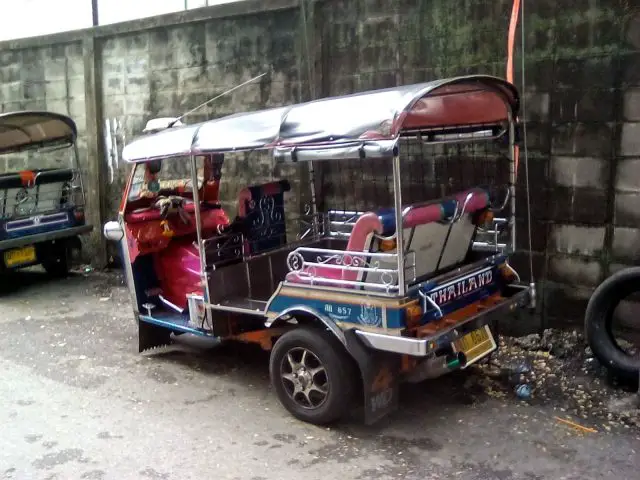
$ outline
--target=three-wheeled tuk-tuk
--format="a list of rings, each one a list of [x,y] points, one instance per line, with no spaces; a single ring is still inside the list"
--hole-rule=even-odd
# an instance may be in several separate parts
[[[293,416],[316,425],[340,419],[357,396],[364,399],[365,422],[370,424],[396,408],[399,381],[416,382],[464,368],[488,356],[497,346],[492,320],[533,303],[533,286],[523,281],[508,262],[515,245],[515,184],[516,118],[520,98],[514,85],[493,76],[475,75],[372,91],[220,118],[193,125],[171,126],[137,139],[123,149],[123,158],[134,165],[121,202],[118,220],[104,224],[104,236],[120,243],[138,329],[140,351],[171,343],[171,334],[191,333],[232,341],[255,342],[270,351],[270,376],[279,400]],[[234,213],[228,212],[219,195],[223,173],[234,180],[253,177],[251,183],[238,190]],[[242,161],[234,171],[233,162],[239,157]],[[264,164],[275,160],[275,170]]]
[[[80,235],[90,232],[93,226],[86,224],[84,210],[85,200],[82,177],[79,166],[79,157],[76,143],[77,131],[75,122],[67,116],[47,111],[18,111],[0,114],[0,163],[0,200],[0,252],[2,256],[0,270],[10,270],[40,264],[51,274],[58,276],[68,273],[71,250],[81,250]]]

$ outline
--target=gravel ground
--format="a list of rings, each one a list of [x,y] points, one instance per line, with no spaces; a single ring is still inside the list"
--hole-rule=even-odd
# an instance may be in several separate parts
[[[3,373],[0,385],[0,426],[0,478],[23,479],[290,479],[483,479],[638,479],[640,438],[634,394],[609,384],[575,333],[548,331],[541,337],[506,338],[490,363],[418,385],[406,385],[401,391],[401,410],[373,427],[364,427],[356,417],[330,428],[319,428],[296,421],[281,408],[269,386],[266,354],[258,349],[240,346],[217,346],[192,338],[151,355],[138,355],[135,328],[121,274],[81,271],[57,283],[35,269],[7,279],[0,290],[0,367]],[[524,384],[531,388],[530,395],[520,399],[515,389]]]

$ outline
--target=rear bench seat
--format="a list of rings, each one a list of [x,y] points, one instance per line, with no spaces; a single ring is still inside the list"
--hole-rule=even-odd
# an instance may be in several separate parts
[[[403,234],[405,245],[405,252],[412,252],[415,257],[415,280],[413,276],[413,270],[408,268],[405,277],[408,283],[422,280],[454,265],[461,263],[467,255],[477,228],[473,221],[473,215],[489,206],[489,195],[484,189],[474,188],[445,198],[418,205],[407,206],[403,213]],[[354,226],[346,250],[350,252],[356,251],[371,252],[377,251],[379,242],[375,241],[374,233],[387,237],[395,235],[395,209],[387,208],[376,212],[368,212],[359,217]],[[389,275],[373,272],[364,273],[351,270],[310,265],[299,271],[290,272],[287,276],[286,280],[297,283],[340,286],[338,280],[363,281],[370,283],[383,283],[384,276],[388,283]],[[330,263],[336,265],[353,264],[350,253],[345,253],[343,257],[334,259]],[[376,258],[380,268],[397,269],[396,261]],[[335,280],[333,282],[322,282],[322,278]],[[397,274],[392,274],[393,284],[397,279]],[[365,256],[356,256],[355,259],[365,260]],[[450,224],[455,213],[457,220]],[[353,285],[345,284],[341,286],[353,288]],[[394,249],[386,253],[395,253]]]
[[[490,206],[488,193],[485,189],[476,187],[451,195],[440,200],[428,203],[431,207],[440,206],[442,210],[440,218],[432,219],[429,223],[420,211],[423,207],[410,206],[404,209],[404,230],[405,252],[411,252],[415,255],[416,275],[416,280],[422,280],[437,273],[462,262],[466,256],[473,241],[477,228],[474,222],[474,215]],[[395,234],[395,209],[385,209],[381,215],[385,229],[383,235],[388,236]],[[454,213],[457,220],[451,223]],[[408,275],[412,272],[407,272],[406,279],[410,282]]]

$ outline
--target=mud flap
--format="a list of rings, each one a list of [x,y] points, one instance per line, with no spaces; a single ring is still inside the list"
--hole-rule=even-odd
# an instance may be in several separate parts
[[[171,341],[170,334],[171,336],[171,330],[138,319],[139,353],[157,347],[170,345]]]
[[[401,359],[400,355],[373,350],[365,346],[359,339],[354,330],[345,331],[345,336],[347,343],[347,348],[358,364],[361,373],[364,398],[364,424],[371,425],[398,409],[399,385]]]

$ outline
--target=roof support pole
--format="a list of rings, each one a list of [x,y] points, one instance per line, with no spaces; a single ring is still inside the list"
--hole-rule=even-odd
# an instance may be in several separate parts
[[[95,226],[88,239],[90,244],[85,246],[85,252],[87,257],[92,259],[94,266],[101,268],[107,264],[107,243],[105,238],[102,234],[102,226],[104,222],[106,209],[106,196],[105,187],[108,183],[107,178],[107,167],[104,161],[104,138],[102,132],[103,115],[101,97],[102,74],[100,57],[95,38],[89,32],[82,41],[84,64],[85,102],[87,150],[84,158],[80,156],[79,161],[81,172],[85,177],[87,190],[86,195],[86,211],[88,222]]]
[[[400,160],[396,146],[393,159],[393,176],[394,200],[396,227],[396,235],[397,239],[396,243],[398,276],[399,295],[403,296],[406,292],[405,275],[404,243],[403,238],[402,198],[401,187]]]

